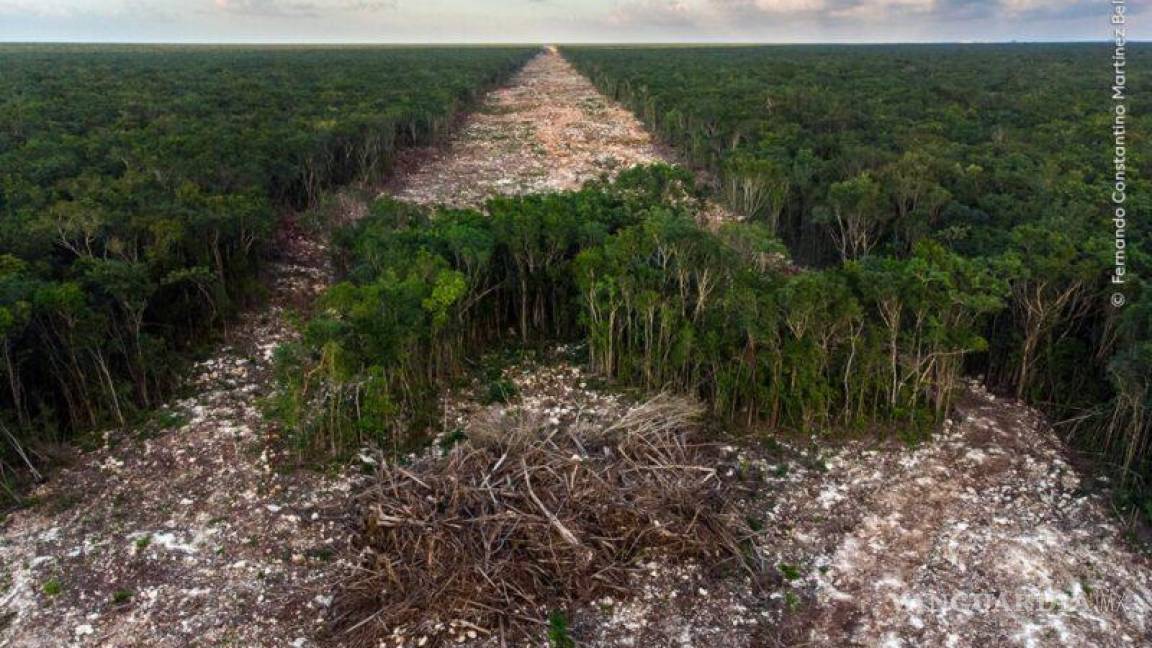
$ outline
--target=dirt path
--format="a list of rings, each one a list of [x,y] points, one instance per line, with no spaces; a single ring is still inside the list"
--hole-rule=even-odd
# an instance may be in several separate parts
[[[284,308],[307,300],[328,282],[324,248],[287,231],[281,245],[289,254],[271,270],[271,306],[243,317],[216,356],[198,364],[183,397],[170,402],[148,424],[132,429],[106,431],[99,448],[83,454],[33,493],[35,504],[8,517],[0,541],[0,560],[5,576],[0,641],[2,646],[136,646],[305,645],[322,614],[341,534],[336,520],[347,498],[348,482],[283,468],[280,438],[259,412],[260,400],[272,393],[271,362],[274,349],[293,335],[284,318]]]
[[[1102,500],[1085,492],[1080,477],[1064,458],[1064,450],[1041,416],[1028,407],[998,400],[973,386],[959,404],[954,423],[916,450],[851,445],[829,455],[822,476],[801,480],[800,496],[789,497],[774,519],[791,522],[793,543],[783,542],[783,550],[806,566],[803,586],[813,603],[795,619],[798,635],[818,645],[902,646],[1108,646],[1147,645],[1152,638],[1152,570],[1147,559],[1132,553],[1122,542]]]
[[[242,317],[215,356],[196,365],[184,397],[171,401],[146,426],[104,432],[99,448],[84,453],[33,493],[35,504],[8,517],[0,541],[0,560],[6,580],[1,600],[0,646],[305,646],[322,619],[343,537],[341,518],[350,491],[349,481],[286,469],[282,439],[260,413],[260,401],[272,393],[272,352],[294,335],[285,320],[285,309],[307,302],[328,282],[327,255],[323,247],[289,229],[278,243],[286,255],[270,270],[270,306]]]
[[[444,204],[460,207],[475,207],[491,196],[501,194],[523,194],[576,189],[587,181],[639,164],[666,161],[671,158],[656,145],[635,116],[603,95],[552,48],[527,63],[507,87],[492,92],[478,111],[468,117],[447,147],[412,151],[404,157],[399,167],[412,171],[398,175],[388,192],[400,200],[425,204]]]

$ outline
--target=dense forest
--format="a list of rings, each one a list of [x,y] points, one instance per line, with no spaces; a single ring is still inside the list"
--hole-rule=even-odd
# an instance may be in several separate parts
[[[11,45],[0,48],[0,333],[0,419],[6,463],[37,463],[35,448],[81,430],[122,423],[159,402],[179,376],[180,358],[216,325],[261,294],[258,272],[280,214],[310,205],[325,187],[376,176],[387,168],[397,147],[434,140],[446,131],[455,116],[535,53],[535,48],[277,48]]]
[[[999,303],[977,326],[987,348],[966,358],[966,371],[983,377],[991,389],[1042,406],[1080,447],[1120,469],[1128,486],[1147,486],[1152,449],[1149,445],[1152,362],[1152,303],[1145,281],[1149,259],[1147,219],[1128,219],[1126,306],[1111,306],[1114,229],[1110,199],[1114,184],[1110,49],[1087,44],[1057,45],[647,48],[631,47],[571,47],[563,53],[604,91],[631,107],[658,135],[714,179],[714,190],[732,209],[782,238],[800,263],[812,267],[906,264],[932,250],[958,258],[1006,284]],[[1127,212],[1141,215],[1151,208],[1145,123],[1135,105],[1127,129]],[[1129,96],[1147,95],[1152,47],[1129,46]],[[883,311],[888,318],[942,320],[948,312],[899,305]],[[892,285],[882,280],[869,287],[878,291]]]
[[[985,348],[978,331],[983,318],[1001,305],[1008,286],[987,267],[926,239],[904,259],[873,257],[819,271],[797,272],[768,228],[757,222],[727,223],[714,232],[696,224],[703,198],[690,173],[675,167],[654,166],[629,169],[613,183],[593,183],[576,192],[491,199],[482,211],[424,209],[385,198],[374,204],[370,215],[339,233],[337,251],[347,278],[327,291],[301,342],[282,349],[280,367],[283,390],[276,407],[307,455],[344,454],[371,443],[402,450],[427,440],[419,435],[437,423],[442,389],[468,370],[478,351],[506,340],[521,344],[563,339],[586,342],[589,364],[599,374],[648,391],[669,390],[701,396],[724,420],[792,430],[897,430],[909,440],[933,428],[947,412],[961,380],[964,354]]]

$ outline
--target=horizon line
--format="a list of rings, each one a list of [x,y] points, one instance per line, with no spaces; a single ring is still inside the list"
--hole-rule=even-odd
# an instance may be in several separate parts
[[[441,41],[421,40],[370,41],[304,40],[293,41],[283,40],[70,40],[61,39],[25,40],[9,40],[0,38],[0,45],[189,45],[276,46],[538,46],[664,46],[687,45],[774,46],[811,45],[930,45],[1065,44],[1112,43],[1112,39],[1096,37],[1092,38],[982,40],[974,39],[952,40],[837,40],[819,41],[813,40],[781,41],[729,40],[646,40],[624,41],[519,41],[445,40]],[[1128,40],[1129,44],[1147,43],[1151,40]]]

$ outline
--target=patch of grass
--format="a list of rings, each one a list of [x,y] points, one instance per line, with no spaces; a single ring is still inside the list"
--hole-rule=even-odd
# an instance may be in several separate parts
[[[318,548],[309,549],[305,551],[305,556],[322,562],[330,562],[334,557],[333,549],[322,547]]]
[[[1123,512],[1129,521],[1124,532],[1125,540],[1136,550],[1146,554],[1150,553],[1152,536],[1152,488],[1138,471],[1133,471],[1132,476],[1122,481],[1111,494],[1112,499],[1117,510]]]
[[[916,411],[900,410],[897,418],[906,418],[907,423],[899,426],[897,434],[899,440],[909,448],[917,447],[931,438],[937,427],[937,421],[922,411]]]
[[[112,599],[113,604],[118,605],[122,605],[128,603],[133,598],[133,592],[123,589],[113,592]]]
[[[773,436],[765,436],[760,443],[761,450],[766,453],[775,456],[782,454],[786,448]]]
[[[58,579],[53,578],[43,583],[41,588],[43,593],[48,596],[53,597],[59,595],[62,590],[62,584]]]
[[[501,378],[488,383],[481,399],[482,403],[486,405],[497,403],[506,404],[520,394],[516,385],[512,381]]]
[[[815,472],[824,473],[828,472],[829,468],[819,448],[814,447],[805,452],[799,457],[798,462],[807,469]]]
[[[102,431],[90,431],[81,433],[74,437],[72,443],[77,447],[84,452],[90,452],[98,450],[104,447],[105,443],[105,439]]]
[[[792,591],[785,592],[784,601],[788,610],[793,611],[799,607],[800,603],[799,597]]]
[[[150,545],[151,541],[151,535],[145,535],[136,539],[135,546],[138,551],[141,551],[145,549]]]
[[[477,363],[474,375],[483,380],[491,381],[500,380],[503,376],[505,369],[518,365],[535,362],[538,355],[535,349],[522,347],[517,345],[507,345],[484,354]]]
[[[152,418],[152,423],[157,427],[161,429],[174,429],[182,426],[188,422],[188,417],[179,412],[165,409],[156,411]]]
[[[583,381],[586,387],[589,391],[610,393],[626,393],[629,391],[623,386],[619,385],[602,376],[594,375],[586,375]]]
[[[476,112],[491,115],[499,115],[512,114],[518,109],[513,106],[509,106],[494,104],[485,104],[475,110]]]
[[[780,563],[778,566],[779,572],[783,575],[785,579],[791,581],[799,579],[801,576],[800,570],[797,566],[786,563]]]
[[[26,501],[29,507],[36,508],[40,508],[50,514],[57,514],[65,512],[71,509],[81,502],[81,498],[78,494],[72,493],[61,493],[55,496],[43,498],[35,497],[28,498]]]
[[[577,366],[586,366],[590,361],[589,349],[587,343],[575,343],[563,346],[563,351],[560,357],[570,363]]]
[[[440,448],[445,451],[449,450],[466,439],[466,436],[462,428],[455,428],[449,433],[445,435],[440,439],[439,444]]]
[[[567,617],[562,611],[556,610],[549,615],[548,622],[548,632],[547,634],[550,648],[575,648],[576,645],[570,634]]]
[[[16,474],[6,470],[0,476],[0,509],[5,510],[0,516],[0,525],[7,519],[8,510],[29,507],[32,496],[23,497],[33,483],[31,474],[25,473]]]

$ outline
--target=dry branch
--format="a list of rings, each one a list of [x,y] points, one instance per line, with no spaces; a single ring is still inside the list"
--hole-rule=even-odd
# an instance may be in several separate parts
[[[732,507],[732,486],[717,478],[713,448],[690,441],[702,411],[697,403],[661,395],[634,408],[606,429],[583,428],[560,432],[529,416],[505,416],[496,412],[471,426],[467,441],[442,458],[428,458],[412,466],[382,465],[375,485],[358,499],[362,527],[359,534],[363,573],[338,599],[340,617],[334,631],[342,643],[370,645],[397,629],[434,636],[453,622],[469,624],[489,632],[525,628],[554,608],[607,594],[626,594],[628,576],[641,563],[654,558],[696,560],[715,566],[726,564],[747,568],[741,549],[750,533]]]

